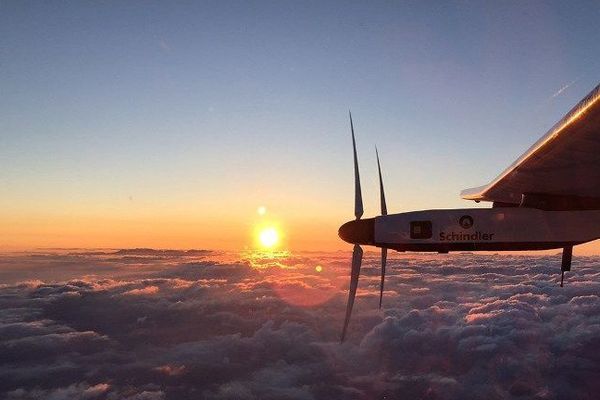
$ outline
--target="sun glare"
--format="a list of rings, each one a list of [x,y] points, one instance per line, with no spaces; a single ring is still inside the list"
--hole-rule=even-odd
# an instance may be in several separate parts
[[[279,239],[279,234],[275,228],[269,227],[270,228],[265,228],[260,231],[259,236],[259,240],[262,246],[266,248],[272,248],[278,243]]]

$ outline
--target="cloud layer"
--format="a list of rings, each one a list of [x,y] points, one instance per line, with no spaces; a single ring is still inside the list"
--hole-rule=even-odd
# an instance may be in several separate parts
[[[383,311],[377,310],[379,273],[377,254],[367,252],[347,343],[338,344],[347,294],[349,254],[341,252],[269,256],[252,254],[237,255],[200,251],[184,252],[141,249],[115,252],[63,252],[2,255],[0,265],[0,323],[0,398],[12,399],[373,399],[377,398],[408,399],[594,399],[600,391],[600,264],[595,258],[576,258],[564,288],[558,287],[559,256],[531,257],[480,255],[390,256]]]

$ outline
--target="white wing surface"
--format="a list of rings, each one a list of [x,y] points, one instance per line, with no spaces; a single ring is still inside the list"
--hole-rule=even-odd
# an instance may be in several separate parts
[[[540,197],[577,197],[600,202],[600,85],[598,85],[561,120],[499,176],[487,185],[462,191],[461,197],[468,200],[483,201],[512,204],[520,204],[525,196]]]

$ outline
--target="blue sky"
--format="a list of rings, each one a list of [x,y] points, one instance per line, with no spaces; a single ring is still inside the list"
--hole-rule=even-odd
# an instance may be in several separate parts
[[[283,219],[300,221],[309,218],[336,225],[352,215],[352,164],[347,111],[353,109],[363,180],[366,216],[378,213],[374,145],[380,148],[390,212],[424,208],[473,206],[457,196],[461,189],[486,183],[504,169],[598,83],[600,30],[597,23],[600,13],[597,2],[156,2],[15,2],[0,2],[0,181],[7,190],[0,201],[0,216],[90,214],[143,219],[150,215],[193,215],[197,218],[240,218],[264,203]]]

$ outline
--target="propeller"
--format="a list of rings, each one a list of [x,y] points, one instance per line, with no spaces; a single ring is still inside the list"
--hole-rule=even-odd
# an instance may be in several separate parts
[[[379,179],[380,193],[381,211],[381,215],[387,215],[387,209],[385,197],[384,188],[381,170],[379,157],[377,147],[376,148],[376,154],[378,171]],[[385,274],[387,258],[387,248],[383,247],[381,249],[381,274],[380,291],[379,310],[382,306],[382,302],[384,287]]]
[[[351,315],[358,285],[358,281],[362,262],[363,251],[359,244],[354,244],[352,259],[351,275],[349,293],[345,318],[344,325],[341,337],[341,341],[344,342]],[[358,221],[364,213],[363,206],[359,172],[355,138],[351,112],[349,112],[354,157],[355,187],[355,216]]]
[[[347,242],[353,244],[353,249],[349,293],[344,324],[341,337],[342,343],[345,339],[352,312],[357,290],[363,254],[360,244],[376,245],[374,234],[375,218],[371,218],[361,219],[364,212],[363,207],[356,143],[351,112],[349,112],[350,123],[352,139],[354,162],[355,192],[355,220],[347,222],[340,227],[339,234],[342,239]],[[381,210],[381,215],[387,215],[387,210],[380,164],[378,152],[376,147],[377,162],[379,175]],[[381,275],[380,298],[379,307],[381,310],[383,293],[387,255],[387,248],[382,248],[381,259],[382,270]]]

